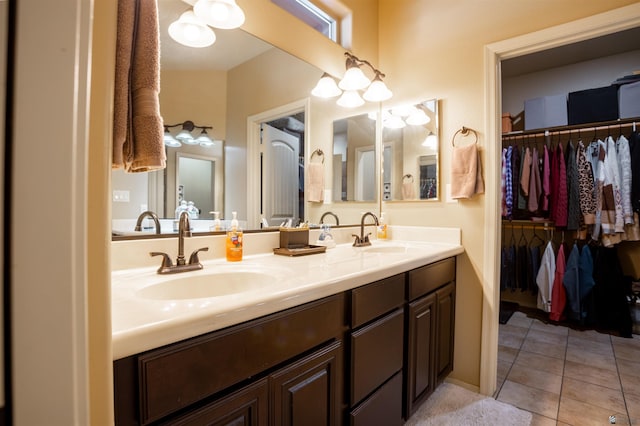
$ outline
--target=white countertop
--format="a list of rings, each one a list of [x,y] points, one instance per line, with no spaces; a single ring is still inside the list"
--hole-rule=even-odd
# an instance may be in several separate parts
[[[117,359],[192,337],[335,294],[424,265],[462,253],[463,249],[459,241],[459,230],[454,230],[454,238],[438,238],[439,242],[408,241],[415,231],[395,229],[394,240],[374,241],[372,247],[395,246],[406,246],[406,252],[376,252],[346,244],[340,244],[324,253],[295,257],[280,256],[268,253],[245,256],[241,262],[228,262],[224,259],[203,260],[204,270],[167,275],[156,274],[157,266],[119,270],[112,272],[112,312],[113,360]],[[254,271],[270,275],[269,284],[246,292],[215,297],[192,299],[154,300],[142,297],[137,293],[142,289],[169,280],[228,271],[249,272]]]

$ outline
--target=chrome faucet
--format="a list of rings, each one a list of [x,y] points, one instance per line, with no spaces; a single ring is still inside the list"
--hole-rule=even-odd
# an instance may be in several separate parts
[[[184,237],[191,237],[189,214],[184,210],[180,215],[179,220],[178,243],[178,255],[176,261],[176,265],[173,264],[168,254],[161,252],[151,252],[150,256],[162,256],[163,260],[158,272],[160,274],[166,274],[191,271],[196,270],[203,269],[203,265],[199,262],[198,253],[201,251],[208,251],[208,247],[201,248],[194,251],[190,256],[188,263],[185,261],[184,248]]]
[[[320,218],[320,224],[321,224],[325,223],[323,221],[325,217],[329,215],[334,217],[336,222],[336,226],[339,226],[339,220],[337,215],[332,212],[328,211],[324,213],[323,213],[321,217]]]
[[[161,234],[161,227],[157,214],[152,211],[143,211],[145,212],[141,213],[137,219],[136,225],[134,229],[134,231],[142,231],[142,222],[145,217],[149,216],[154,222],[156,230],[156,234]]]
[[[360,230],[361,231],[360,236],[353,234],[351,235],[356,238],[352,246],[356,247],[360,247],[367,246],[371,245],[369,238],[370,233],[364,234],[364,226],[365,220],[367,216],[371,216],[374,220],[376,226],[380,225],[379,224],[378,219],[372,212],[367,212],[362,215],[361,221]]]

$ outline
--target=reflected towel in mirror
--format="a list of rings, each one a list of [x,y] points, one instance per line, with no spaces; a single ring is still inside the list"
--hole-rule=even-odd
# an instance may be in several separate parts
[[[451,198],[456,199],[461,199],[470,198],[474,195],[484,193],[484,187],[480,157],[476,143],[470,145],[459,147],[453,146],[451,173]]]
[[[308,193],[308,200],[311,202],[322,202],[324,199],[324,165],[319,162],[317,163],[311,163],[308,165],[309,171],[308,186],[305,188]]]

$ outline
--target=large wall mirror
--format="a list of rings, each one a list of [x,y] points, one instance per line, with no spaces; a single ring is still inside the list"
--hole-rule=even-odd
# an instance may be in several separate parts
[[[384,109],[381,114],[382,124],[382,201],[413,201],[436,200],[440,197],[439,190],[439,161],[438,102],[435,98],[414,104],[402,105],[394,108]]]
[[[376,185],[376,118],[375,114],[360,114],[333,121],[332,184],[333,201],[376,201],[377,192]]]

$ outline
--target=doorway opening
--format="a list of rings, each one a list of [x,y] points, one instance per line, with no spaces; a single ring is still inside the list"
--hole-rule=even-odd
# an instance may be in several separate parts
[[[291,219],[293,226],[305,220],[305,196],[304,191],[305,155],[308,150],[308,125],[309,99],[307,98],[249,117],[247,121],[248,132],[247,155],[247,223],[250,230],[270,226],[278,226]]]

